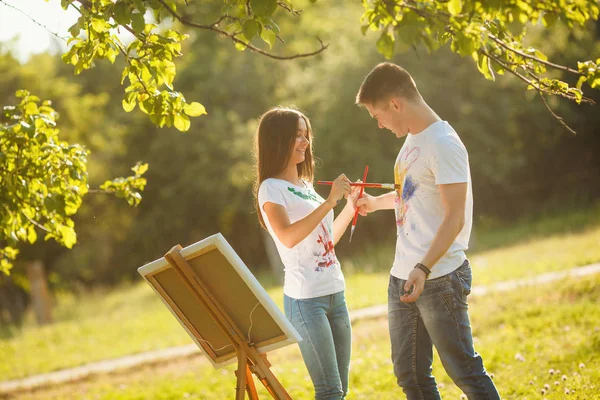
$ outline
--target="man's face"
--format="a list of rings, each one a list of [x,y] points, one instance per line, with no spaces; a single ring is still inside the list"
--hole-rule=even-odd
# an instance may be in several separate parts
[[[399,138],[406,136],[409,132],[405,119],[403,115],[404,106],[401,100],[397,98],[393,98],[387,101],[381,101],[374,104],[365,104],[365,106],[369,112],[372,118],[376,119],[379,129],[388,129]]]

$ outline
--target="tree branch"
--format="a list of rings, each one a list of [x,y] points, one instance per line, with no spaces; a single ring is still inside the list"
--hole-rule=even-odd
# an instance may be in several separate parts
[[[538,90],[538,94],[539,94],[545,106],[555,119],[559,121],[568,131],[574,135],[576,135],[576,131],[569,126],[564,120],[564,119],[556,114],[550,107],[540,90]]]
[[[45,227],[34,220],[30,218],[22,211],[21,212],[30,223],[42,230],[48,233],[52,232],[49,230]]]
[[[522,80],[529,85],[531,85],[538,93],[542,99],[544,104],[553,117],[557,120],[568,130],[575,135],[576,131],[571,128],[564,120],[563,118],[559,116],[551,109],[543,96],[543,91],[540,86],[535,84],[535,83],[519,73],[515,71],[511,70],[509,66],[494,56],[489,55],[486,51],[482,51],[482,53],[499,64],[508,71]],[[538,83],[543,84],[539,80]],[[568,98],[570,97],[564,96]]]
[[[498,38],[492,34],[488,32],[487,36],[501,46],[507,50],[519,55],[522,57],[530,59],[550,67],[556,69],[572,73],[578,75],[583,75],[582,73],[569,67],[553,63],[525,53],[511,47]]]
[[[299,16],[302,11],[303,10],[296,10],[284,3],[280,1],[278,1],[277,4],[281,7],[289,12],[293,15],[295,16]]]
[[[199,24],[188,20],[184,17],[180,15],[162,0],[158,0],[161,5],[176,19],[184,25],[200,29],[213,31],[228,37],[233,41],[244,46],[252,51],[270,58],[280,60],[288,60],[313,56],[322,52],[329,46],[322,43],[321,39],[317,38],[321,46],[318,50],[308,53],[301,53],[291,56],[280,56],[274,55],[239,39],[233,34],[227,32],[215,26],[215,24],[207,25]]]
[[[65,42],[67,41],[67,38],[62,37],[57,34],[57,33],[53,32],[46,26],[42,24],[26,13],[20,9],[10,4],[9,4],[2,0],[0,0],[0,4],[1,3],[21,13],[27,17],[33,22],[44,29],[57,38]]]
[[[537,76],[533,76],[535,82],[528,79],[525,76],[514,70],[505,62],[496,56],[491,54],[484,50],[479,50],[480,53],[488,57],[492,60],[496,62],[504,68],[508,72],[514,75],[529,85],[531,85],[534,89],[552,93],[553,95],[557,95],[565,98],[571,100],[576,100],[575,96],[565,93],[558,91],[551,91],[551,89],[547,90],[543,90],[540,85],[548,86],[541,82]],[[582,97],[581,102],[596,104],[591,98]]]

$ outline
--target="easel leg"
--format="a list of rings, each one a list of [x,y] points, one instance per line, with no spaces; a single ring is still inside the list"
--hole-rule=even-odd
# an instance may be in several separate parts
[[[245,400],[245,396],[247,384],[248,380],[246,371],[249,367],[247,357],[243,351],[238,351],[238,368],[236,372],[237,379],[236,394],[236,400]]]
[[[275,376],[270,369],[271,364],[269,362],[266,357],[266,354],[260,354],[257,359],[258,362],[254,365],[255,371],[261,382],[265,387],[268,391],[273,399],[278,400],[291,400],[290,396]]]
[[[258,400],[258,397],[251,370],[249,364],[246,364],[246,372],[245,370],[246,378],[246,387],[248,395],[250,400]]]

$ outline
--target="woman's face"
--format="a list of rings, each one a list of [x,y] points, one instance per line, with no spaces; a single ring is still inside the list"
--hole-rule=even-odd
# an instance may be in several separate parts
[[[309,149],[310,143],[309,138],[308,127],[303,117],[299,117],[297,126],[296,139],[293,147],[292,152],[290,159],[290,164],[295,166],[296,165],[303,162],[305,159],[305,152]]]

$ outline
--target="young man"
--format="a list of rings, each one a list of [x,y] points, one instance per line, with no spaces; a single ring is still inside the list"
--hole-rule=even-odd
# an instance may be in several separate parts
[[[395,183],[401,185],[401,189],[376,197],[365,194],[357,203],[362,214],[384,209],[395,209],[397,232],[396,252],[388,289],[389,326],[394,370],[399,385],[409,399],[441,399],[432,373],[433,345],[437,350],[444,367],[449,375],[470,399],[500,399],[499,394],[485,370],[481,357],[475,352],[468,313],[467,297],[471,288],[471,269],[465,254],[469,240],[472,221],[472,193],[467,151],[456,132],[427,105],[418,91],[414,81],[407,71],[395,64],[383,63],[376,66],[364,80],[357,95],[356,103],[366,108],[381,128],[387,128],[399,138],[407,136],[394,165]]]

